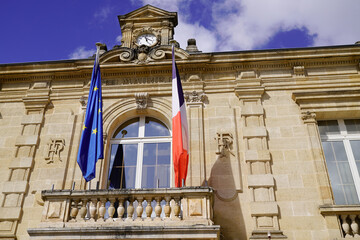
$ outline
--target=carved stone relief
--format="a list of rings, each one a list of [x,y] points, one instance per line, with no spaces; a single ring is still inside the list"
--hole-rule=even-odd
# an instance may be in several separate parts
[[[148,93],[135,93],[136,107],[137,110],[145,110],[147,108],[149,95]]]
[[[220,157],[224,157],[229,153],[234,156],[236,155],[232,152],[233,136],[231,133],[217,133],[216,142],[217,140],[218,149],[216,152],[217,155],[220,155]]]
[[[45,157],[45,161],[46,160],[48,164],[58,161],[62,162],[62,160],[60,156],[60,152],[64,149],[65,144],[65,140],[62,138],[58,138],[56,139],[50,139],[50,141],[48,143],[48,150],[47,157]]]
[[[206,98],[206,95],[202,92],[198,92],[194,91],[192,92],[186,92],[184,93],[184,97],[187,102],[194,103],[204,102]]]

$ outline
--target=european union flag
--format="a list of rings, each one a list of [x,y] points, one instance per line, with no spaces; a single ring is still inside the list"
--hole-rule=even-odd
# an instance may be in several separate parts
[[[83,176],[86,181],[89,181],[95,177],[96,163],[98,159],[103,159],[103,132],[102,105],[101,82],[101,76],[99,64],[99,48],[98,48],[95,59],[94,67],[93,69],[89,94],[85,117],[84,124],[82,128],[82,132],[77,161],[82,172]]]

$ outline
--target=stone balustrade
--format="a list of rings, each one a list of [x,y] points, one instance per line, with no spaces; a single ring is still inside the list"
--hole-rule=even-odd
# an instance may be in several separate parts
[[[185,188],[149,189],[98,190],[57,190],[51,191],[47,190],[42,192],[42,197],[44,201],[44,208],[41,227],[71,227],[88,226],[94,224],[100,226],[110,226],[119,225],[130,226],[134,225],[147,226],[157,225],[168,226],[179,226],[199,224],[204,225],[213,225],[212,216],[213,189],[206,187],[187,187]]]
[[[341,237],[348,238],[356,238],[360,237],[359,225],[360,223],[360,205],[323,205],[325,206],[320,206],[320,210],[321,214],[325,216],[327,219],[328,224],[336,225],[340,228],[342,235]],[[336,221],[337,224],[331,224],[332,221]]]

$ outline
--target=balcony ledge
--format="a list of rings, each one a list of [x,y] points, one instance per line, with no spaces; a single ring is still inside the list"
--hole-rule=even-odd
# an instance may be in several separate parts
[[[108,239],[210,239],[212,240],[219,239],[220,230],[220,226],[208,226],[197,225],[193,226],[150,226],[145,226],[99,227],[61,228],[47,228],[27,229],[31,239],[38,240],[50,239],[55,240],[60,240],[64,239],[69,240],[81,240]]]

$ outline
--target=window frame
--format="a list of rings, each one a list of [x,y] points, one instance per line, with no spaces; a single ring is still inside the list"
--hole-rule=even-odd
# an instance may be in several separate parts
[[[337,121],[339,128],[340,133],[335,133],[327,132],[325,136],[319,132],[320,138],[321,138],[321,142],[325,141],[328,142],[341,141],[344,145],[344,147],[347,158],[354,183],[359,203],[360,201],[360,176],[357,167],[353,151],[351,145],[350,141],[355,140],[360,141],[360,133],[348,133],[345,123],[344,119],[334,119]],[[324,158],[325,158],[325,154],[323,149]]]
[[[173,170],[172,149],[172,133],[171,129],[163,121],[158,118],[148,115],[140,115],[127,119],[117,126],[113,132],[111,136],[110,141],[108,152],[109,159],[108,161],[107,182],[107,186],[109,182],[110,168],[111,148],[113,144],[137,144],[138,147],[137,152],[136,168],[135,185],[135,189],[141,189],[142,173],[143,168],[144,144],[149,143],[170,143],[170,170],[169,168],[170,174],[169,173],[170,178],[169,180],[170,182],[169,187],[172,188],[173,186],[173,173],[172,168]],[[167,128],[169,132],[169,136],[165,137],[164,136],[156,137],[145,137],[145,121],[146,117],[150,117],[158,120]],[[139,126],[138,137],[118,138],[113,138],[116,131],[120,126],[130,120],[135,118],[139,118]]]

